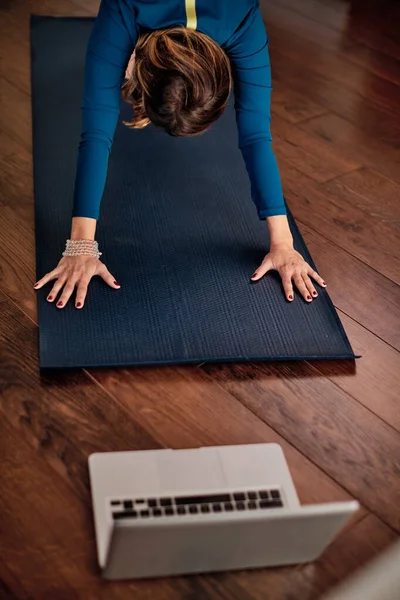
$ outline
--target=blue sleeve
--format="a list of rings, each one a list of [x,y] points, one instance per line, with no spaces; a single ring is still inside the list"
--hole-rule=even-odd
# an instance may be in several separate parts
[[[260,219],[276,215],[286,215],[286,210],[278,166],[272,147],[272,139],[270,127],[271,75],[267,36],[258,2],[238,32],[227,45],[226,51],[231,61],[234,80],[235,105],[240,147],[250,179],[252,196]]]
[[[82,125],[74,192],[73,217],[90,217],[98,220],[101,202],[106,180],[109,157],[120,109],[121,89],[127,64],[134,48],[136,41],[127,28],[117,0],[102,0],[89,40],[86,53],[82,113]]]

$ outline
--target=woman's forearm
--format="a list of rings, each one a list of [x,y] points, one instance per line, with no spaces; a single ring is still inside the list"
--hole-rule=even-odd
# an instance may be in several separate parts
[[[267,217],[266,219],[269,230],[270,236],[270,242],[271,246],[275,246],[279,244],[286,243],[293,243],[293,238],[290,229],[287,217],[286,215],[278,215],[276,216]]]
[[[72,240],[83,239],[89,239],[94,240],[95,236],[97,221],[96,219],[84,217],[73,217],[72,220],[70,239]]]

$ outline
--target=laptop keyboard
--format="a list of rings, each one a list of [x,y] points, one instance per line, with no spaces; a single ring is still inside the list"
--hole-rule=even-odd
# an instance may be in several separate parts
[[[279,489],[266,490],[189,496],[129,499],[110,500],[113,519],[130,518],[142,518],[214,513],[244,511],[263,510],[284,507]]]

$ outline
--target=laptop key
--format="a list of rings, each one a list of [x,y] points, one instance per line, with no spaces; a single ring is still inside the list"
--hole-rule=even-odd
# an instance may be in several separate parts
[[[181,515],[182,514],[186,514],[186,507],[184,506],[178,506],[177,509],[177,513]]]
[[[201,505],[201,511],[202,513],[206,513],[210,512],[210,508],[208,504],[205,504]]]
[[[259,503],[259,507],[262,508],[267,508],[282,507],[283,505],[281,501],[279,500],[261,500]]]
[[[259,494],[260,498],[264,500],[264,499],[268,499],[270,496],[269,497],[269,492],[267,491],[260,491]]]
[[[160,505],[164,507],[167,506],[172,506],[172,502],[171,498],[161,498],[160,501]]]
[[[150,516],[150,512],[147,510],[141,510],[139,514],[140,514],[141,517],[148,517]]]
[[[154,508],[152,511],[152,515],[157,517],[162,516],[162,510],[158,508]]]
[[[232,503],[230,502],[226,502],[224,505],[225,512],[226,511],[232,511],[234,507]]]
[[[247,508],[251,510],[257,509],[257,504],[256,502],[252,500],[253,501],[249,501],[247,505]]]
[[[271,493],[272,498],[275,499],[280,499],[280,494],[279,490],[272,490]]]
[[[212,503],[230,501],[230,494],[223,493],[225,494],[215,494],[199,496],[185,496],[175,497],[175,501],[176,505],[185,505],[194,504],[198,505],[204,503],[210,504]]]
[[[165,515],[170,516],[174,515],[174,511],[172,507],[166,507],[164,510]]]
[[[157,500],[152,498],[148,500],[148,506],[152,508],[157,507]]]
[[[221,512],[222,510],[221,504],[217,503],[214,503],[212,506],[214,512]]]
[[[133,504],[132,500],[124,500],[123,503],[124,508],[127,509],[131,509],[133,508]]]
[[[283,507],[283,504],[281,500],[275,499],[272,502],[271,500],[270,506],[275,507]]]
[[[191,514],[195,514],[198,513],[198,506],[196,505],[190,505],[189,507],[189,511]]]
[[[234,493],[233,496],[236,501],[244,501],[245,499],[245,494],[243,493]]]
[[[245,503],[243,502],[237,502],[236,505],[236,509],[239,510],[245,510],[246,506],[245,508]]]
[[[114,512],[112,513],[113,519],[132,518],[136,518],[138,515],[139,514],[135,511],[131,511],[125,510],[127,511],[118,512]]]

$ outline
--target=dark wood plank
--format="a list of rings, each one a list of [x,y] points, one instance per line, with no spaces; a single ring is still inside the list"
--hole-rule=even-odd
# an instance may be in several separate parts
[[[352,203],[332,186],[319,186],[313,181],[291,165],[286,159],[281,158],[279,162],[282,176],[284,192],[290,207],[295,218],[315,230],[335,244],[346,250],[369,266],[378,271],[396,283],[400,283],[400,275],[398,231],[377,218],[358,201],[358,195],[354,194],[354,199]]]
[[[328,284],[328,291],[336,307],[395,348],[400,351],[400,333],[398,325],[400,321],[400,290],[399,286],[345,251],[315,231],[300,223],[300,228],[315,261],[319,272],[326,280]],[[325,234],[328,229],[320,227]]]
[[[308,40],[318,43],[322,48],[329,49],[340,55],[340,51],[356,43],[365,46],[389,60],[398,60],[400,55],[400,46],[396,24],[400,18],[399,10],[394,0],[388,0],[383,2],[389,10],[383,9],[382,2],[366,2],[352,0],[338,3],[308,0],[261,0],[261,4],[268,18]],[[388,16],[390,10],[397,14],[392,21]]]
[[[314,30],[318,27],[325,35],[329,29],[341,32],[342,39],[351,41],[355,39],[352,35],[354,29],[360,26],[367,28],[372,32],[379,32],[380,37],[394,37],[395,45],[399,46],[396,24],[400,18],[398,6],[391,0],[380,2],[363,2],[359,0],[347,0],[339,2],[335,0],[289,0],[268,0],[273,4],[286,9],[284,22],[288,22],[290,17],[295,18],[302,17],[301,22],[305,30],[315,35]],[[374,46],[374,51],[379,51]],[[391,57],[385,54],[385,58]]]
[[[319,31],[323,25],[322,32],[326,33],[326,28],[341,32],[345,29],[350,10],[350,1],[338,2],[335,0],[303,0],[300,2],[297,0],[269,0],[269,2],[288,9],[284,21],[285,23],[288,18],[298,18],[298,14],[302,16],[302,23],[308,23],[309,30],[312,35],[318,25]]]
[[[368,213],[375,219],[379,219],[384,223],[400,230],[400,184],[397,183],[368,168],[361,168],[334,179],[319,187],[332,198],[339,198],[343,204],[347,203]],[[400,262],[400,254],[398,258]]]
[[[270,28],[280,27],[284,36],[286,32],[291,31],[295,36],[316,44],[322,49],[326,49],[331,51],[337,53],[344,44],[342,27],[335,28],[328,26],[324,23],[315,21],[302,13],[298,8],[286,7],[285,2],[266,0],[261,0],[260,5],[266,24],[267,31],[271,38],[274,38]],[[335,21],[341,18],[343,22],[343,17],[335,15]]]
[[[59,476],[48,471],[44,477],[46,469],[34,452],[29,450],[24,439],[19,436],[6,420],[2,419],[2,461],[1,465],[2,491],[0,499],[2,518],[0,522],[1,539],[5,551],[2,555],[9,569],[18,581],[22,581],[28,594],[38,597],[41,593],[45,597],[76,598],[76,581],[77,559],[85,561],[91,555],[88,551],[85,557],[83,551],[93,545],[84,534],[89,524],[89,514],[85,515],[74,496]],[[74,519],[67,519],[75,507]],[[59,541],[65,534],[65,544]],[[72,550],[70,556],[67,549]],[[27,567],[30,573],[27,577]]]
[[[363,43],[356,42],[351,34],[353,26],[349,26],[349,21],[356,16],[351,10],[351,2],[330,2],[317,0],[269,0],[268,5],[272,3],[290,10],[286,11],[284,19],[279,19],[279,24],[284,24],[290,29],[290,23],[286,19],[296,19],[296,32],[299,18],[301,14],[301,34],[312,41],[318,41],[322,47],[332,48],[332,43],[336,44],[333,48],[336,54],[353,63],[362,69],[368,70],[380,77],[398,84],[400,83],[400,65],[397,60],[381,52],[375,48],[373,51]],[[328,30],[333,30],[339,32],[339,37],[332,35]],[[374,3],[377,11],[378,3]],[[265,9],[268,10],[267,3]]]
[[[342,86],[348,89],[357,90],[366,102],[372,102],[382,108],[390,103],[394,103],[400,92],[397,83],[391,82],[370,70],[368,63],[364,65],[356,64],[349,59],[347,46],[354,47],[354,41],[346,35],[347,20],[343,23],[344,27],[337,29],[320,24],[305,16],[284,6],[281,2],[267,2],[262,6],[268,32],[271,38],[271,49],[274,44],[274,39],[279,36],[279,43],[280,49],[294,60],[296,60],[296,50],[303,57],[310,56],[314,53],[314,60],[307,61],[311,71],[322,74],[329,73],[329,78],[340,82]]]
[[[356,126],[332,112],[309,120],[298,125],[302,130],[314,133],[322,139],[333,145],[335,149],[348,157],[361,162],[365,166],[375,170],[395,182],[400,183],[400,157],[396,142],[392,145],[386,143],[372,132],[369,124],[365,122],[365,127]]]
[[[400,531],[400,515],[398,509],[400,498],[400,434],[320,374],[316,367],[306,362],[278,365],[269,364],[233,365],[203,365],[202,368],[226,390],[294,446],[363,503],[365,507],[390,526]],[[388,489],[387,495],[376,494],[376,489]],[[355,468],[360,475],[355,477]]]
[[[33,196],[32,173],[32,154],[28,151],[12,137],[3,131],[0,137],[0,166],[2,173],[2,177],[0,180],[0,200],[3,204],[7,204],[18,210],[21,203],[33,205],[32,196]]]
[[[313,582],[303,575],[298,568],[286,567],[281,567],[280,569],[268,569],[268,580],[265,576],[265,570],[256,569],[239,571],[235,573],[235,579],[240,587],[239,595],[236,598],[240,600],[247,598],[250,593],[252,598],[259,600],[276,600],[297,598],[295,600],[317,600],[313,588]],[[218,582],[221,588],[225,585],[225,581]],[[226,595],[226,600],[231,600],[232,596]],[[198,600],[202,600],[207,597],[199,596]],[[213,580],[212,585],[216,584]]]
[[[275,27],[268,26],[271,33],[271,44],[270,49],[273,81],[280,80],[297,92],[303,95],[309,95],[320,105],[328,110],[341,116],[353,123],[358,129],[367,131],[370,135],[384,141],[394,147],[400,130],[400,126],[393,118],[393,112],[399,100],[400,87],[379,78],[377,82],[373,81],[374,77],[372,73],[362,89],[360,81],[358,85],[347,83],[345,79],[341,80],[343,65],[337,66],[335,71],[334,67],[318,58],[320,52],[318,48],[311,48],[307,51],[300,46],[291,49],[289,42],[278,46],[274,44],[272,36]],[[374,93],[374,86],[382,88],[384,83],[390,90],[378,90]],[[360,90],[363,90],[364,96],[360,104]],[[277,31],[275,37],[280,37],[281,33]],[[348,74],[348,82],[353,81]],[[332,77],[332,71],[337,74]]]
[[[0,258],[3,270],[0,287],[35,322],[37,318],[36,301],[36,293],[32,287],[35,280],[34,204],[33,199],[32,157],[29,151],[25,148],[13,137],[3,132],[0,136],[0,167],[2,174],[0,181],[0,217],[2,224],[0,235]]]
[[[375,2],[364,2],[361,0],[352,0],[351,4],[350,17],[348,21],[347,35],[358,42],[362,43],[371,48],[396,59],[400,61],[400,42],[398,33],[399,29],[400,15],[400,8],[398,2],[391,0],[383,0],[379,3]]]
[[[121,450],[159,447],[154,438],[132,419],[127,419],[127,413],[119,403],[114,403],[107,393],[82,371],[39,373],[37,362],[37,326],[26,317],[8,300],[2,304],[2,317],[0,323],[0,337],[2,345],[1,382],[2,390],[0,409],[2,413],[30,443],[40,453],[77,493],[86,495],[87,487],[86,458],[93,451],[107,451],[111,447],[115,450]]]
[[[20,90],[13,82],[3,79],[2,82],[2,101],[0,108],[2,116],[1,125],[1,131],[18,142],[27,152],[32,153],[31,130],[31,111],[29,97]]]
[[[32,198],[33,194],[32,155],[14,139],[5,133],[0,136],[0,167],[2,174],[0,181],[0,212],[3,224],[2,232],[0,238],[6,245],[0,253],[6,264],[11,264],[11,273],[7,268],[0,284],[4,289],[8,286],[15,287],[16,282],[19,282],[19,277],[13,274],[20,267],[18,259],[24,263],[24,267],[18,272],[22,275],[34,269],[34,237],[32,233],[34,218],[34,204]],[[36,311],[29,297],[29,305],[26,309],[32,319],[36,319]],[[24,253],[28,247],[30,257],[28,266],[24,258]],[[29,294],[28,291],[33,283],[29,278],[26,282],[27,287],[25,293]],[[19,298],[20,285],[15,292]],[[14,259],[18,265],[12,265]],[[19,245],[18,238],[22,239]],[[24,228],[26,223],[28,231]],[[35,277],[34,272],[31,277]]]
[[[69,0],[79,8],[84,8],[88,14],[90,16],[94,16],[97,14],[100,3],[100,0]]]
[[[41,15],[85,17],[83,16],[96,16],[99,5],[99,1],[83,0],[64,0],[60,2],[56,0],[36,0],[29,3],[19,2],[14,2],[11,10],[2,10],[0,22],[0,38],[3,42],[0,47],[4,47],[8,56],[12,56],[13,60],[4,60],[2,64],[2,100],[1,109],[2,115],[10,114],[12,120],[21,115],[21,107],[23,103],[23,93],[31,95],[30,74],[30,24],[29,17],[30,13]],[[17,112],[14,100],[10,101],[15,95],[13,89],[17,89],[21,97],[16,99],[21,103]],[[13,123],[6,123],[6,119],[2,118],[1,124],[8,132]],[[23,144],[32,140],[29,135],[22,139]],[[30,132],[30,120],[27,120],[27,127]],[[30,109],[30,101],[26,103],[26,109]]]
[[[18,211],[11,207],[0,204],[0,220],[2,224],[0,231],[0,258],[2,269],[1,289],[35,322],[37,318],[35,291],[32,287],[35,280],[35,252],[33,224],[33,206],[29,204],[21,204]],[[28,217],[24,218],[21,213],[22,209]]]
[[[362,360],[357,360],[355,370],[349,365],[348,361],[315,361],[313,364],[318,370],[322,374],[400,433],[400,418],[399,401],[400,379],[400,353],[384,342],[345,314],[339,311],[340,318],[348,335],[355,353],[362,356]]]
[[[317,182],[324,182],[340,175],[347,173],[356,169],[361,165],[357,162],[344,158],[331,146],[316,136],[308,135],[275,114],[273,126],[274,148],[279,163],[281,161],[294,167]]]
[[[355,43],[350,46],[347,46],[341,53],[344,57],[365,69],[369,70],[376,75],[397,85],[400,85],[400,63],[399,61],[376,50],[372,50],[361,43]]]
[[[331,588],[354,573],[362,565],[366,565],[398,539],[397,534],[373,515],[368,515],[353,527],[339,536],[315,563],[300,567],[301,572],[312,580],[315,597],[319,598]]]
[[[284,86],[282,82],[278,81],[274,81],[273,86],[273,92],[271,96],[271,113],[280,117],[293,124],[295,124],[323,114],[327,114],[327,110],[315,103],[311,98],[295,92]]]
[[[26,591],[23,587],[21,583],[18,579],[10,570],[6,565],[3,559],[0,559],[0,598],[3,600],[28,600],[28,596]],[[2,551],[2,556],[4,556],[6,552],[6,548],[2,548],[1,540],[0,543],[0,547]]]

